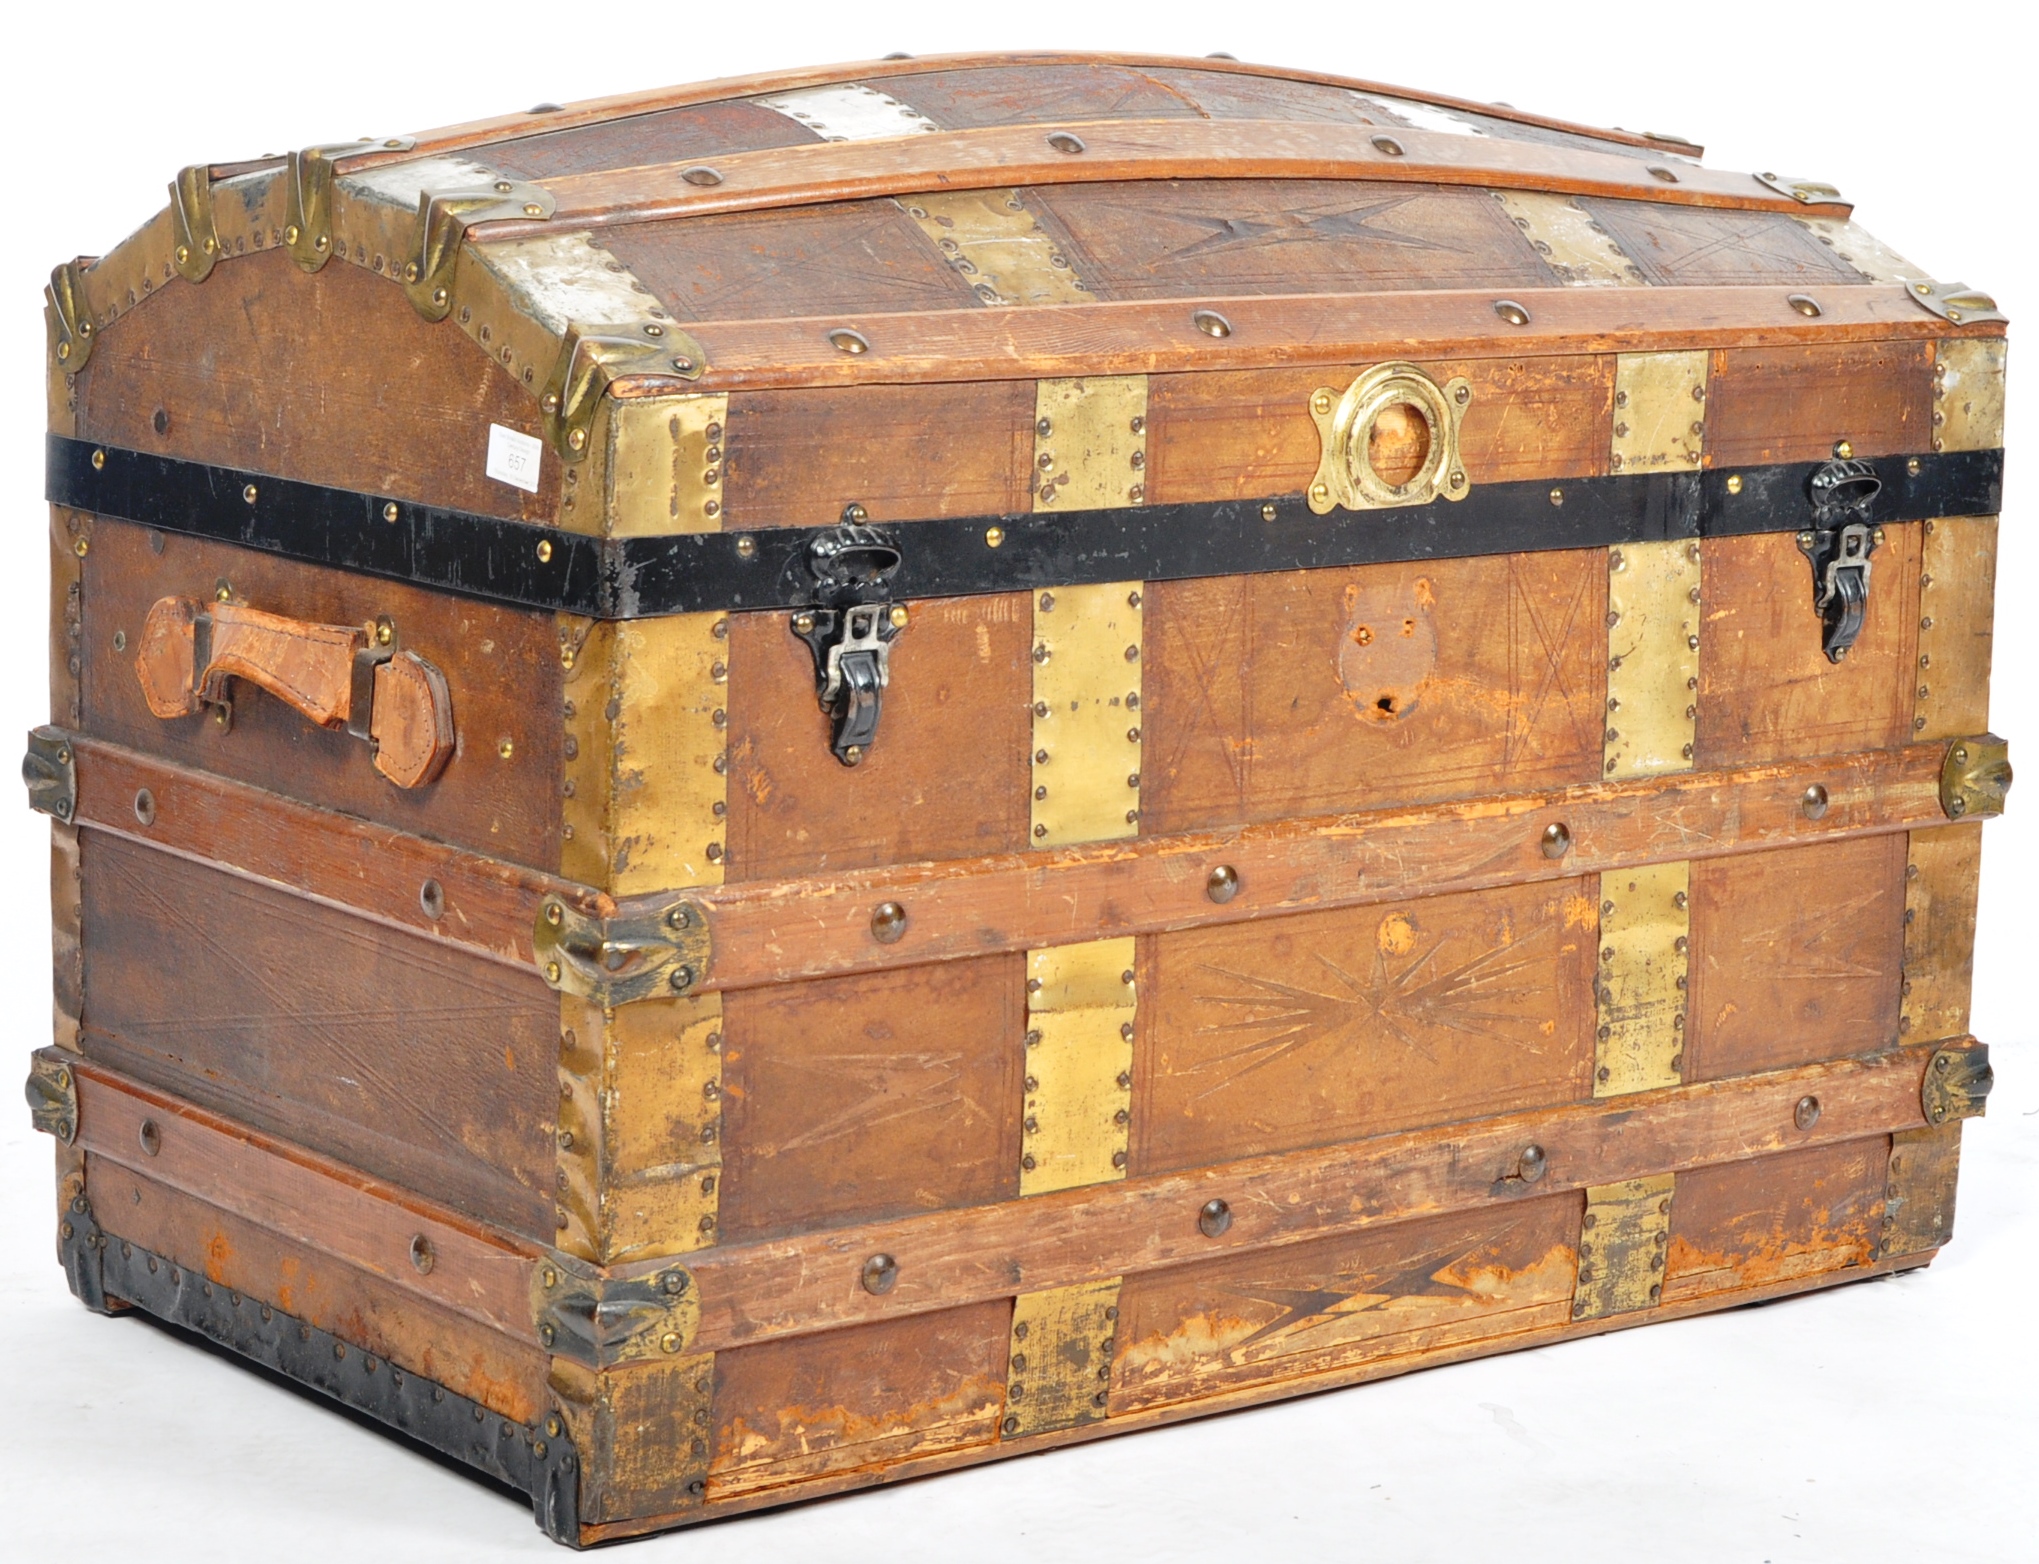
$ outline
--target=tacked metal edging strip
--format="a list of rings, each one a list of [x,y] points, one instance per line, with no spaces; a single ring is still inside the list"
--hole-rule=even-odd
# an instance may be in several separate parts
[[[1559,505],[1548,481],[1478,484],[1462,502],[1398,510],[1393,528],[1368,511],[1314,516],[1302,496],[898,522],[906,555],[891,583],[895,599],[987,594],[1052,587],[1249,574],[1799,530],[1808,516],[1807,484],[1818,463],[1789,463],[1725,471],[1654,473],[1565,480]],[[635,619],[681,613],[809,606],[814,588],[804,564],[807,528],[606,539],[50,435],[47,448],[47,499],[72,509],[481,598],[602,619]],[[1876,458],[1882,488],[1871,520],[1880,523],[1995,513],[2000,507],[2004,453],[1994,450]]]

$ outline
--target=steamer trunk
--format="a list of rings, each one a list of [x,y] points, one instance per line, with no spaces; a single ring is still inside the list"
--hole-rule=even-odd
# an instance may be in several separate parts
[[[33,1062],[29,1101],[58,1144],[60,1255],[83,1302],[171,1318],[526,1490],[552,1536],[583,1545],[1320,1388],[1923,1265],[1950,1236],[1960,1132],[1990,1085],[1966,1016],[1982,829],[2010,783],[1987,707],[2004,365],[2004,322],[1986,296],[1929,278],[1860,230],[1829,186],[1707,170],[1696,147],[1227,62],[1046,57],[912,61],[679,90],[179,175],[169,208],[109,256],[59,267],[49,292],[53,721],[29,737],[30,802],[53,816],[57,1037]]]

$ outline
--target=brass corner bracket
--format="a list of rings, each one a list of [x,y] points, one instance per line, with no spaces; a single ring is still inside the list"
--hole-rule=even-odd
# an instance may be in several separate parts
[[[29,807],[68,824],[75,814],[77,794],[75,750],[69,735],[58,727],[44,726],[30,731],[21,770],[28,792]]]
[[[453,281],[461,247],[470,225],[498,220],[550,218],[556,209],[556,197],[539,185],[500,177],[485,187],[421,191],[410,254],[401,274],[407,296],[420,315],[431,321],[443,320],[452,310]]]
[[[549,986],[608,1008],[646,999],[679,997],[693,992],[706,974],[711,952],[711,934],[703,908],[685,899],[625,910],[605,919],[585,914],[558,896],[548,896],[541,904],[534,928],[534,951],[539,970]]]
[[[210,165],[200,164],[182,168],[169,186],[173,239],[173,259],[177,271],[187,282],[200,283],[207,279],[222,253],[215,220]]]
[[[67,1055],[54,1047],[33,1052],[24,1094],[30,1107],[33,1128],[68,1144],[75,1139],[78,1126],[78,1100],[76,1080]]]
[[[1965,1118],[1983,1116],[1994,1081],[1987,1044],[1972,1041],[1936,1050],[1927,1064],[1921,1087],[1921,1108],[1929,1124],[1938,1125]]]
[[[74,259],[54,268],[45,295],[53,317],[54,339],[51,351],[65,374],[73,374],[83,369],[90,358],[96,330],[82,280],[83,263]]]
[[[643,1276],[614,1277],[562,1256],[548,1253],[534,1268],[532,1300],[539,1343],[552,1353],[598,1369],[636,1361],[656,1361],[685,1352],[699,1331],[700,1301],[692,1275],[683,1266],[665,1265]]]
[[[1994,322],[2007,322],[2008,318],[1999,308],[1993,296],[1959,282],[1914,281],[1905,285],[1908,296],[1923,309],[1953,324],[1969,325]]]
[[[332,229],[336,163],[344,157],[384,151],[410,151],[415,145],[413,138],[395,137],[318,145],[290,153],[286,173],[286,208],[285,247],[299,266],[310,273],[322,269],[334,252]]]
[[[1472,395],[1469,381],[1458,377],[1441,386],[1415,365],[1397,362],[1379,365],[1356,378],[1342,394],[1326,386],[1312,393],[1308,406],[1321,440],[1320,464],[1306,494],[1311,511],[1322,516],[1335,508],[1372,509],[1426,504],[1439,497],[1460,501],[1471,491],[1460,453],[1460,425]]]
[[[1944,813],[1952,820],[1991,818],[2003,814],[2013,778],[2006,740],[1989,733],[1954,740],[1949,746],[1939,776],[1939,797]]]
[[[686,382],[698,380],[706,369],[706,353],[693,337],[670,322],[646,322],[639,326],[570,324],[540,400],[546,439],[563,461],[574,463],[586,456],[597,408],[612,383],[626,376],[646,376]]]

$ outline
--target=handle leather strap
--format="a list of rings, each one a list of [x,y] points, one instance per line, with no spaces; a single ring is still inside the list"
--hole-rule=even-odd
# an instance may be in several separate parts
[[[172,596],[157,600],[146,617],[137,654],[137,677],[151,712],[168,721],[225,701],[228,679],[240,679],[264,689],[322,727],[351,733],[369,742],[376,770],[399,787],[419,787],[436,779],[453,753],[456,741],[449,690],[442,672],[413,651],[393,652],[360,627],[311,624],[229,602],[202,604],[192,597]]]

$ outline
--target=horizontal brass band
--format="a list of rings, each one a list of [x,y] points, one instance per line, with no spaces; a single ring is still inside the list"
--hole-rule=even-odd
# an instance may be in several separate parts
[[[1667,204],[1840,217],[1852,208],[1837,195],[1807,203],[1776,192],[1752,175],[1681,162],[1675,170],[1628,153],[1408,128],[1384,136],[1380,126],[1284,120],[1085,120],[963,129],[852,143],[825,141],[722,155],[712,161],[718,182],[692,185],[678,176],[698,160],[547,178],[538,183],[558,201],[556,222],[633,222],[967,189],[1164,179],[1357,179],[1587,194]],[[477,240],[535,231],[535,223],[514,218],[476,225]]]
[[[1255,826],[1233,832],[1159,836],[823,877],[732,883],[687,893],[705,916],[713,958],[690,992],[710,992],[1310,911],[1898,831],[1944,823],[1938,783],[1947,743],[1716,772],[1699,772]],[[534,929],[542,900],[555,896],[592,919],[667,905],[669,894],[617,902],[599,891],[95,740],[74,738],[78,825],[105,831],[401,929],[451,942],[507,964],[535,969]],[[871,936],[871,909],[892,900],[910,914],[903,937],[886,944]],[[1232,868],[1239,889],[1223,904],[1205,894],[1215,864]],[[1542,831],[1563,823],[1573,844],[1561,859],[1544,854]],[[1801,807],[1807,787],[1825,786],[1829,808],[1815,821]],[[131,802],[142,787],[154,796],[152,822],[139,825]],[[437,882],[437,919],[424,910],[424,881]],[[287,844],[321,843],[309,856]]]
[[[888,582],[893,601],[1135,581],[1179,580],[1799,530],[1811,517],[1809,483],[1820,464],[1799,461],[1702,472],[1660,472],[1567,478],[1557,507],[1546,480],[1484,482],[1476,471],[1464,499],[1403,508],[1391,529],[1366,510],[1314,515],[1301,493],[1256,500],[1194,501],[905,521],[896,528],[900,562]],[[806,553],[815,531],[793,528],[603,538],[52,435],[46,444],[46,497],[54,504],[149,527],[480,598],[608,620],[634,620],[688,613],[813,607],[816,588]],[[1872,524],[1995,514],[2000,508],[2004,452],[1990,449],[1876,457]]]
[[[1893,1049],[1837,1061],[1528,1112],[971,1207],[699,1251],[686,1260],[701,1311],[688,1351],[705,1352],[1190,1263],[1232,1253],[1798,1149],[1926,1128],[1920,1088],[1931,1057],[1924,1049]],[[522,1341],[535,1336],[528,1289],[541,1252],[317,1157],[184,1106],[90,1063],[78,1063],[81,1147],[463,1312]],[[897,1282],[876,1295],[859,1284],[864,1260],[877,1253],[895,1258]],[[440,1257],[428,1276],[417,1275],[403,1248],[411,1233],[425,1233]],[[1215,1237],[1199,1228],[1198,1211],[1214,1196],[1227,1202],[1233,1221]],[[670,1261],[589,1273],[612,1285],[660,1275]],[[1526,1146],[1541,1148],[1543,1173],[1533,1182],[1516,1175]],[[1822,1112],[1800,1129],[1795,1111],[1804,1096],[1817,1096]],[[157,1124],[156,1154],[144,1151],[139,1131],[144,1117]],[[1958,1041],[1949,1048],[1981,1054],[1980,1045]]]

